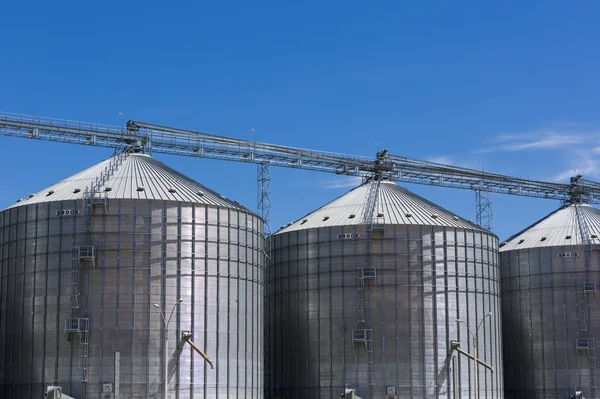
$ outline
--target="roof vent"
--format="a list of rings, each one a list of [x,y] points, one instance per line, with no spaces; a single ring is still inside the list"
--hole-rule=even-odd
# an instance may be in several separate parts
[[[521,239],[518,243],[518,244],[522,244],[524,241],[524,239]]]
[[[105,190],[103,191],[108,192],[112,191],[112,188],[110,187],[105,187]]]
[[[597,238],[599,237],[595,234],[592,234],[591,237],[593,239]]]
[[[412,213],[407,213],[404,215],[408,218],[412,217],[413,216]]]
[[[458,222],[459,218],[458,216],[454,216],[453,218],[456,222],[457,220]]]
[[[16,202],[18,203],[22,201],[22,199],[18,199]]]
[[[290,222],[285,226],[288,227],[292,225],[292,222]]]
[[[438,218],[439,215],[435,213],[430,215],[432,216],[431,217],[435,219]]]
[[[349,219],[351,219],[355,218],[356,215],[354,214],[350,214],[349,217]]]
[[[201,197],[204,196],[204,192],[202,191],[198,191],[196,194]]]
[[[30,194],[28,197],[28,199],[32,198],[36,195],[34,194]]]
[[[382,213],[378,213],[377,216],[379,218],[383,217],[385,215]]]
[[[224,199],[227,199],[227,197],[221,194],[219,196]]]
[[[137,191],[140,192],[144,191],[145,190],[144,187],[140,186],[138,188],[137,186]]]
[[[548,237],[542,237],[540,241],[545,241],[547,238]]]
[[[306,219],[302,220],[301,225],[305,224],[305,223],[309,220]]]
[[[176,190],[174,188],[170,188],[167,190],[171,193],[176,193]]]
[[[73,190],[73,193],[77,193],[81,192],[81,189],[77,188]]]
[[[329,216],[325,216],[323,219],[323,221],[327,221],[329,218]]]
[[[571,239],[572,236],[570,235],[568,235],[564,238],[567,239]]]
[[[54,195],[54,191],[50,190],[46,195],[47,197],[52,195],[53,193]]]
[[[498,246],[502,247],[506,245],[508,243],[506,241],[499,244],[501,245]]]

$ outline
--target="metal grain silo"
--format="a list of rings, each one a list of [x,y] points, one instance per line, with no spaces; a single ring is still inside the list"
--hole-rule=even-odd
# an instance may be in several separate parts
[[[330,203],[278,231],[272,236],[273,257],[268,269],[266,324],[266,384],[268,396],[289,399],[339,398],[346,388],[355,390],[360,397],[372,399],[395,398],[468,398],[474,396],[473,361],[452,350],[451,341],[459,341],[461,350],[472,353],[472,342],[464,325],[456,323],[461,318],[473,331],[483,318],[478,337],[478,356],[494,368],[494,373],[480,366],[478,382],[480,398],[503,398],[503,382],[501,357],[500,284],[497,237],[393,183],[385,180],[365,183]],[[493,317],[484,317],[491,311]]]
[[[157,398],[162,396],[165,334],[161,315],[155,304],[169,312],[175,309],[169,327],[168,391],[171,398],[263,398],[262,316],[263,312],[263,221],[240,205],[195,182],[147,155],[122,153],[21,201],[0,213],[0,396],[4,398],[39,398],[48,385],[62,386],[64,392],[76,398]],[[181,338],[184,332],[191,332],[193,342],[216,361],[214,370]],[[179,297],[184,301],[176,307]]]
[[[503,243],[500,249],[505,376],[506,397],[511,399],[526,398],[569,398],[579,390],[586,399],[600,398],[600,392],[597,388],[598,373],[595,362],[595,338],[600,337],[600,303],[596,294],[596,287],[600,270],[597,248],[600,243],[600,211],[588,205],[569,205],[561,208]]]

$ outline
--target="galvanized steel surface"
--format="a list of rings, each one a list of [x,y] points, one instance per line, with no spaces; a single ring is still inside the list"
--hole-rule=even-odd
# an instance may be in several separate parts
[[[107,214],[100,208],[95,209],[92,219],[92,242],[97,248],[96,265],[82,268],[80,273],[81,305],[75,316],[90,319],[88,372],[89,383],[79,383],[78,362],[79,337],[73,335],[70,342],[64,332],[65,320],[70,317],[72,247],[84,241],[82,216],[64,210],[81,210],[82,201],[44,202],[11,208],[0,215],[0,397],[16,399],[41,397],[46,385],[62,385],[65,393],[78,398],[101,398],[102,383],[114,381],[114,351],[120,351],[120,398],[154,398],[161,394],[163,326],[159,311],[151,305],[157,303],[169,312],[179,297],[184,301],[176,310],[169,329],[170,352],[169,369],[171,398],[263,398],[263,256],[262,221],[254,214],[232,207],[220,208],[198,204],[149,200],[128,200],[110,199]],[[182,331],[192,331],[194,342],[217,362],[213,371],[191,347],[177,348]]]
[[[418,397],[453,398],[455,387],[460,398],[473,397],[472,361],[461,357],[456,370],[451,369],[450,340],[459,340],[463,349],[472,353],[472,341],[463,325],[457,326],[456,318],[464,320],[472,330],[488,311],[495,315],[485,320],[479,332],[478,356],[494,367],[495,373],[479,368],[480,398],[503,398],[503,379],[499,288],[498,243],[496,236],[477,229],[457,228],[453,226],[385,225],[383,232],[375,233],[372,254],[377,276],[376,281],[364,281],[366,328],[372,329],[373,386],[369,386],[366,345],[352,342],[352,330],[356,328],[356,268],[366,264],[365,226],[354,223],[344,226],[287,229],[273,236],[273,260],[268,269],[268,323],[266,330],[268,372],[266,382],[267,396],[294,399],[334,398],[339,396],[347,386],[356,390],[361,397],[372,399]],[[386,395],[387,387],[396,389],[396,396]],[[453,384],[453,373],[457,373],[458,387]],[[310,220],[319,210],[305,218]],[[349,218],[344,208],[344,220]]]
[[[584,241],[581,235],[582,230],[578,219],[575,205],[570,205],[559,209],[522,231],[511,237],[502,244],[501,251],[507,251],[531,248],[572,246],[579,245],[583,245]],[[581,210],[581,217],[584,218],[590,232],[590,237],[586,238],[593,244],[600,244],[600,210],[587,204],[582,204],[579,209]]]
[[[388,224],[408,225],[447,226],[475,230],[482,230],[480,227],[437,205],[415,194],[391,181],[382,181],[379,189],[378,202],[373,215],[375,221],[381,220]],[[363,223],[363,214],[367,206],[367,200],[369,188],[372,183],[367,183],[355,188],[349,192],[291,224],[280,229],[278,233],[314,228],[336,226],[355,226]]]
[[[129,155],[101,189],[105,192],[108,198],[158,200],[187,202],[225,207],[243,208],[240,204],[230,200],[146,154],[135,153]],[[85,190],[108,166],[110,158],[93,166],[35,194],[25,197],[10,207],[49,202],[83,199]]]
[[[600,299],[597,292],[585,292],[583,283],[592,283],[588,287],[597,285],[600,271],[600,262],[596,246],[592,247],[588,269],[585,260],[586,245],[568,245],[569,241],[581,243],[574,207],[570,206],[559,210],[510,240],[500,251],[501,268],[505,380],[506,397],[511,399],[532,398],[569,398],[579,389],[587,399],[600,399],[600,391],[595,387],[600,376],[595,359],[595,349],[577,348],[577,340],[591,338],[598,343],[600,328]],[[598,232],[598,210],[588,206],[582,206],[591,232]],[[548,237],[545,241],[540,241],[542,236]],[[571,235],[571,239],[565,239],[566,235]]]

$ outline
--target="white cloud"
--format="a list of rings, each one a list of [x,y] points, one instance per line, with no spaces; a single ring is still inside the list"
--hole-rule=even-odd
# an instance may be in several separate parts
[[[491,140],[495,144],[489,147],[477,150],[476,153],[487,153],[501,151],[516,152],[530,150],[546,150],[568,146],[579,145],[599,140],[597,133],[566,133],[558,131],[540,131],[521,134],[502,134]]]
[[[427,157],[425,160],[429,162],[436,163],[438,163],[448,165],[455,165],[455,160],[448,156],[430,156],[432,157]]]
[[[322,187],[329,189],[352,188],[356,187],[362,183],[362,178],[357,176],[339,176],[334,180],[330,180],[322,182]]]
[[[554,176],[552,180],[559,181],[568,181],[569,178],[578,174],[581,174],[585,180],[591,180],[596,181],[600,180],[600,159],[598,159],[594,153],[599,151],[597,147],[590,150],[578,150],[573,153],[569,162],[571,167],[563,170]]]

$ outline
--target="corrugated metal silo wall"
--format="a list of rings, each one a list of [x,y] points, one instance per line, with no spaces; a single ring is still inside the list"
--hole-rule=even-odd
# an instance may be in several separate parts
[[[599,377],[595,364],[595,350],[577,349],[577,338],[600,338],[600,301],[598,294],[580,292],[580,282],[589,281],[597,282],[600,269],[597,250],[591,252],[590,271],[586,272],[584,246],[566,246],[562,247],[536,248],[501,252],[503,326],[506,397],[511,399],[530,398],[568,398],[575,394],[576,389],[582,391],[585,398],[590,399],[600,398],[600,390],[592,388],[592,372],[597,382]]]
[[[63,386],[64,392],[77,398],[101,398],[102,383],[115,383],[115,350],[120,352],[120,398],[160,398],[162,386],[164,328],[160,313],[151,305],[156,303],[170,312],[179,297],[183,299],[169,326],[169,392],[171,398],[263,398],[263,257],[262,220],[248,212],[186,203],[140,200],[109,200],[108,214],[98,207],[93,211],[91,243],[98,249],[95,267],[82,267],[80,273],[80,308],[75,310],[74,317],[90,317],[88,370],[89,380],[86,385],[79,380],[79,338],[75,334],[70,342],[64,332],[65,319],[70,318],[72,249],[73,245],[85,245],[82,215],[61,215],[63,210],[81,210],[81,201],[45,203],[14,208],[0,214],[0,369],[1,397],[14,399],[42,397],[46,385],[55,383]],[[217,361],[214,371],[187,345],[177,350],[182,331],[192,331],[194,342]]]
[[[375,237],[373,244],[373,264],[378,269],[376,282],[365,282],[364,292],[366,325],[362,328],[373,328],[373,386],[369,386],[367,355],[365,345],[352,345],[352,330],[356,327],[356,268],[365,266],[365,226],[334,227],[302,230],[273,235],[274,258],[268,269],[266,345],[266,385],[268,398],[307,399],[340,397],[346,384],[362,397],[371,399],[420,397],[435,398],[454,398],[455,387],[458,398],[469,398],[473,393],[472,361],[461,357],[454,371],[448,354],[450,340],[460,340],[463,349],[472,352],[472,345],[464,326],[457,328],[456,318],[463,319],[474,330],[477,323],[488,311],[494,312],[494,316],[486,319],[479,332],[479,357],[495,368],[495,374],[479,367],[480,398],[503,398],[503,381],[500,308],[500,277],[498,263],[498,242],[495,236],[481,232],[439,227],[386,225],[383,237]],[[388,387],[396,387],[397,396],[386,395]],[[455,371],[458,381],[456,388],[452,382]]]

